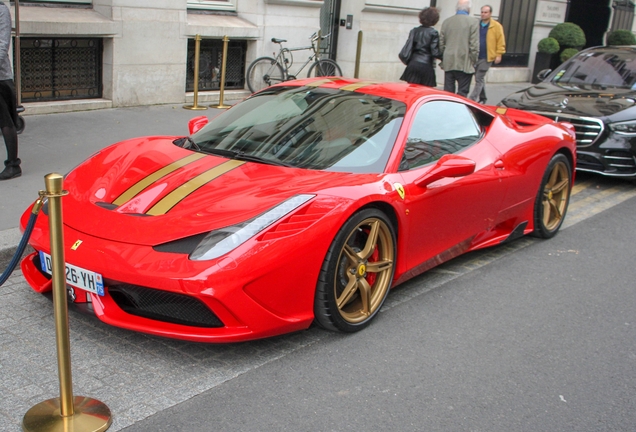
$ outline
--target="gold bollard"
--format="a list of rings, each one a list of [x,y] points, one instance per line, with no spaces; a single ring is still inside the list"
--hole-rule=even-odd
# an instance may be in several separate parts
[[[96,399],[80,396],[74,397],[72,389],[71,361],[70,350],[68,308],[66,290],[62,211],[61,197],[69,193],[62,189],[63,183],[63,177],[59,174],[53,173],[45,176],[46,191],[40,191],[40,197],[48,197],[49,203],[49,221],[51,249],[54,315],[56,330],[56,340],[60,389],[60,397],[46,400],[30,408],[24,416],[22,425],[23,431],[80,432],[101,432],[107,430],[112,421],[110,409],[104,404]]]
[[[207,107],[198,105],[198,92],[199,70],[200,48],[200,44],[201,38],[198,33],[195,37],[195,48],[194,71],[194,94],[193,105],[184,105],[183,108],[193,110],[206,110]]]
[[[363,36],[363,32],[359,30],[358,34],[357,47],[355,63],[354,76],[354,78],[359,78],[359,71],[361,55],[362,42]]]
[[[214,108],[223,109],[227,109],[231,107],[230,105],[224,105],[224,92],[226,73],[227,52],[228,48],[229,38],[226,34],[223,39],[223,54],[222,58],[221,79],[220,84],[219,105],[211,105],[210,107]]]

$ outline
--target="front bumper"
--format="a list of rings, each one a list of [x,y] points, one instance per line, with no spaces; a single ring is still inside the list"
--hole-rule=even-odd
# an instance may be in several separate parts
[[[590,172],[612,177],[632,179],[636,179],[636,159],[634,151],[619,149],[610,149],[599,149],[581,150],[577,149],[577,165],[576,170],[584,172]]]
[[[85,310],[92,310],[98,319],[113,326],[158,336],[201,342],[222,343],[246,341],[278,335],[308,328],[313,320],[313,301],[315,285],[331,236],[323,230],[329,225],[316,224],[314,229],[294,241],[250,242],[226,256],[210,261],[192,261],[184,254],[158,252],[147,246],[111,242],[64,227],[64,247],[67,263],[102,274],[104,282],[104,297],[75,288],[76,305]],[[52,289],[51,278],[40,269],[38,252],[24,258],[21,265],[25,279],[36,292],[44,293]],[[30,243],[36,251],[50,252],[46,217],[40,217],[31,236]],[[195,308],[199,318],[183,317],[180,311],[192,312]],[[76,252],[70,248],[77,239],[82,239],[82,245]],[[144,291],[152,292],[150,301]],[[145,309],[140,311],[139,304],[144,304]],[[182,303],[177,308],[175,302]]]
[[[613,132],[601,119],[554,112],[534,111],[533,112],[557,121],[566,121],[572,124],[576,130],[577,152],[576,171],[589,172],[611,177],[636,179],[636,137]]]

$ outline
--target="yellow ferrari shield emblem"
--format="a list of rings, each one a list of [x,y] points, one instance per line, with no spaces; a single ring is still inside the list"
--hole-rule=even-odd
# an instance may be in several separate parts
[[[73,250],[77,250],[82,243],[82,240],[77,240],[73,245],[71,248]]]
[[[402,185],[399,183],[394,183],[394,187],[401,199],[404,199],[405,195],[405,191],[403,185]]]

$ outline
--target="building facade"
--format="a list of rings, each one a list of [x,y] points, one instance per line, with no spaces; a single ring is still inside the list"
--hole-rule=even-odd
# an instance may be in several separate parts
[[[21,99],[29,114],[79,109],[191,102],[193,97],[195,36],[201,36],[199,71],[199,101],[212,101],[218,98],[224,35],[230,40],[227,58],[226,99],[246,97],[245,70],[251,61],[261,56],[273,54],[279,50],[272,38],[286,39],[285,47],[307,46],[312,33],[319,31],[330,36],[321,46],[323,53],[338,62],[345,76],[354,76],[358,59],[358,76],[366,79],[396,81],[404,69],[397,57],[410,29],[418,25],[417,13],[428,5],[440,8],[441,21],[455,13],[455,0],[424,0],[419,3],[407,0],[19,0],[17,25],[21,89]],[[570,18],[578,20],[586,32],[603,34],[611,29],[633,27],[634,4],[630,1],[590,0],[473,0],[472,16],[478,17],[481,6],[487,4],[493,7],[493,17],[504,24],[508,45],[508,52],[501,67],[491,68],[488,80],[502,82],[529,81],[538,41],[547,35],[553,26]],[[303,64],[309,52],[294,52],[295,65]],[[15,22],[16,4],[11,2]],[[442,72],[438,71],[438,82],[442,82]]]

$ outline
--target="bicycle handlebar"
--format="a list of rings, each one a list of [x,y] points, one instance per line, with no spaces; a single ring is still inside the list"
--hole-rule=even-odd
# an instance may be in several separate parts
[[[316,31],[310,38],[313,42],[314,41],[318,40],[318,36]],[[321,40],[323,40],[329,37],[331,33],[328,34],[320,37]]]

